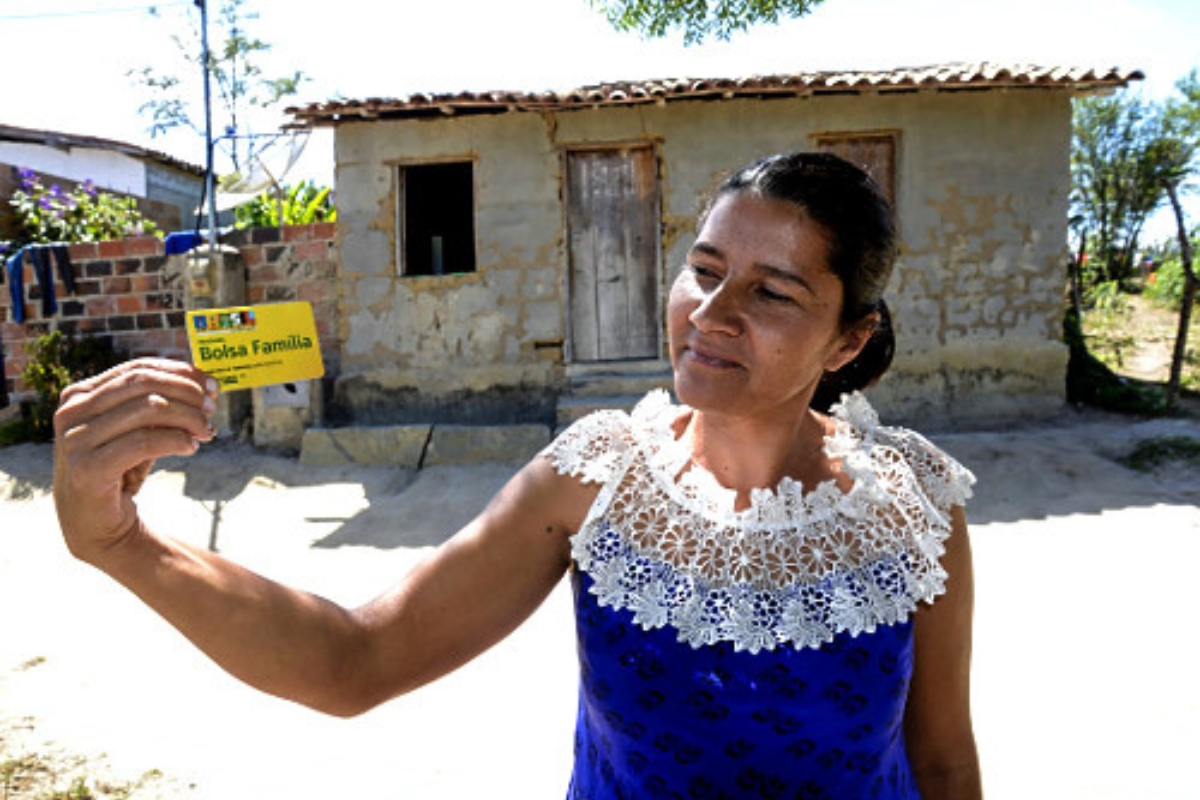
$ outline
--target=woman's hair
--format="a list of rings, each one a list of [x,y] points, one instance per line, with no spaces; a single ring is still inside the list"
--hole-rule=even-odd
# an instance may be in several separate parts
[[[854,359],[839,370],[824,374],[810,405],[824,413],[846,393],[866,388],[876,382],[890,367],[895,345],[890,313],[883,298],[896,255],[896,234],[891,207],[872,178],[859,168],[833,154],[802,152],[770,156],[748,165],[724,180],[708,198],[700,215],[700,227],[720,198],[733,194],[750,193],[763,198],[791,203],[822,228],[828,245],[828,267],[843,285],[843,302],[840,320],[843,330],[862,322],[872,312],[880,316],[868,343]]]

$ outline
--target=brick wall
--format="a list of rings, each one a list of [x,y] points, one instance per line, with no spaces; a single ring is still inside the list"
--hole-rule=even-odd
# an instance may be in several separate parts
[[[10,394],[27,391],[19,377],[28,359],[26,343],[51,329],[110,338],[115,348],[129,357],[152,355],[190,360],[184,324],[184,286],[180,260],[166,257],[162,242],[155,237],[139,237],[98,243],[74,244],[69,249],[77,291],[68,294],[55,265],[53,270],[58,311],[49,317],[42,315],[42,291],[26,258],[23,291],[26,315],[24,323],[15,322],[7,275],[0,276],[0,334],[6,384]],[[335,225],[329,222],[310,225],[236,231],[223,239],[223,243],[238,248],[246,274],[247,304],[304,300],[312,302],[328,376],[336,373],[339,350],[337,335],[337,265],[333,244]]]

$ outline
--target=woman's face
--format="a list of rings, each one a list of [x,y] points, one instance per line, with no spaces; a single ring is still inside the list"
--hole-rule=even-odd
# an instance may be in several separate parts
[[[679,400],[695,409],[745,416],[804,413],[824,371],[840,368],[856,354],[870,335],[857,330],[843,331],[840,324],[843,290],[840,280],[826,267],[828,247],[823,229],[790,203],[736,193],[720,199],[712,209],[670,294],[668,316],[670,352]]]

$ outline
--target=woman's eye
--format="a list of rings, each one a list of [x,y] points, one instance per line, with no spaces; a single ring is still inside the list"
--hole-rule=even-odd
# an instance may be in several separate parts
[[[766,300],[773,302],[792,302],[792,298],[785,294],[777,292],[765,286],[763,286],[758,289],[758,293]]]
[[[714,283],[719,282],[720,278],[718,274],[713,270],[702,265],[694,264],[690,264],[689,268],[695,276],[698,282],[703,283]]]

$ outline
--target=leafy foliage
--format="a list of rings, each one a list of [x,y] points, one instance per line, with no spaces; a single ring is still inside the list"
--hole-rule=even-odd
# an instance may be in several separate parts
[[[1145,295],[1165,306],[1178,310],[1183,300],[1185,277],[1181,261],[1177,255],[1165,259],[1148,277],[1146,282]]]
[[[115,351],[110,339],[86,336],[78,339],[57,330],[39,336],[28,345],[30,357],[21,377],[37,394],[37,398],[29,408],[25,421],[29,438],[36,441],[47,441],[53,438],[53,419],[62,391],[71,383],[100,373],[121,362],[124,358]]]
[[[265,227],[277,227],[283,225],[303,225],[319,222],[331,222],[336,220],[337,214],[329,187],[319,187],[311,181],[305,181],[290,187],[286,187],[277,195],[271,192],[264,192],[248,203],[236,208],[236,220],[238,228]]]
[[[1071,161],[1075,226],[1089,243],[1094,271],[1091,277],[1099,281],[1120,280],[1131,276],[1140,234],[1146,220],[1163,199],[1164,177],[1170,165],[1162,146],[1164,123],[1161,108],[1136,96],[1114,96],[1084,98],[1075,105],[1073,147]]]
[[[214,115],[224,112],[215,129],[226,133],[219,143],[237,171],[254,155],[253,126],[246,118],[254,109],[268,110],[285,98],[295,95],[307,77],[299,70],[275,77],[267,76],[259,61],[272,49],[272,45],[249,34],[246,26],[259,16],[245,10],[246,0],[222,0],[216,12],[207,65],[198,44],[202,39],[199,18],[190,16],[191,29],[187,36],[173,35],[172,39],[181,58],[180,69],[165,72],[150,66],[127,74],[151,96],[138,110],[150,120],[148,130],[153,138],[178,128],[190,129],[201,137],[206,137],[204,108],[195,101],[200,95],[183,76],[208,73],[215,90]]]
[[[1164,464],[1178,462],[1192,466],[1200,466],[1200,441],[1184,436],[1166,436],[1153,438],[1139,442],[1132,452],[1119,459],[1120,463],[1132,469],[1142,472],[1151,472]]]
[[[753,24],[775,24],[782,18],[798,18],[812,10],[822,0],[592,0],[592,5],[602,12],[613,26],[619,30],[640,33],[647,38],[661,38],[674,28],[682,28],[686,45],[699,44],[709,37],[728,40],[733,33],[745,31]]]
[[[22,226],[14,244],[66,242],[91,242],[121,238],[126,236],[156,234],[157,226],[141,214],[134,198],[98,191],[90,180],[67,193],[56,184],[47,188],[33,171],[25,168],[20,170],[21,185],[9,199]]]

